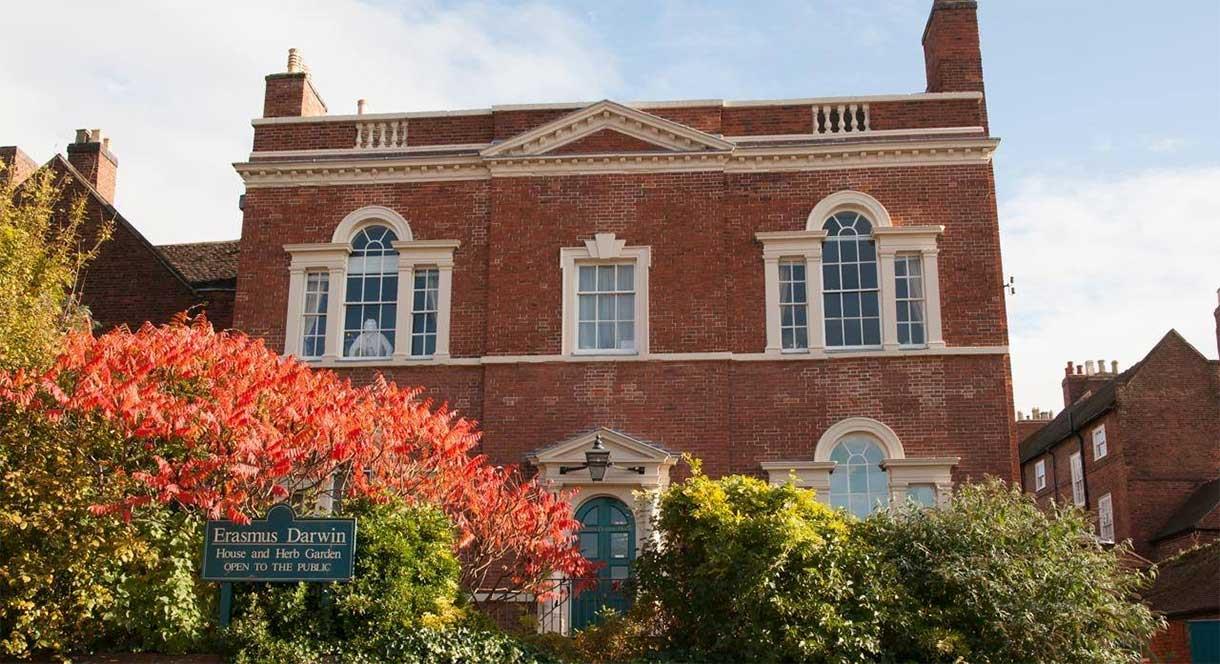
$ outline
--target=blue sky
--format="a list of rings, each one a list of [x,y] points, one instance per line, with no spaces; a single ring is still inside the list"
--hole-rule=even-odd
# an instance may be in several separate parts
[[[249,153],[250,119],[261,112],[262,75],[281,70],[288,46],[299,46],[332,113],[351,113],[358,97],[369,98],[372,113],[570,100],[752,99],[918,92],[925,86],[920,38],[931,0],[817,0],[801,2],[460,2],[327,0],[211,3],[206,13],[187,2],[74,3],[49,0],[6,8],[6,57],[0,61],[0,144],[19,144],[39,162],[62,150],[78,127],[103,127],[120,158],[117,206],[156,243],[231,238],[240,233],[240,181],[229,166]],[[1058,384],[1065,361],[1105,358],[1129,366],[1172,326],[1214,359],[1213,311],[1220,273],[1220,1],[1188,0],[1158,6],[1143,0],[981,0],[979,12],[992,132],[1004,140],[995,161],[1006,272],[1016,277],[1018,290],[1009,302],[1017,408],[1059,408]]]

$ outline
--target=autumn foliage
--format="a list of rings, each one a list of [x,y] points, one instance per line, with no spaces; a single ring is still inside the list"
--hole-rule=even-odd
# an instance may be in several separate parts
[[[181,321],[173,325],[116,331],[97,337],[85,332],[69,333],[57,358],[47,370],[0,372],[0,402],[57,422],[81,418],[113,428],[132,449],[128,458],[150,459],[140,467],[124,469],[119,462],[101,471],[132,486],[121,499],[91,508],[98,517],[111,514],[126,518],[150,503],[174,504],[208,517],[247,520],[284,499],[307,512],[322,498],[361,497],[383,500],[393,497],[436,505],[448,515],[457,527],[464,587],[475,590],[491,587],[546,593],[546,580],[553,574],[586,577],[589,567],[571,537],[578,526],[567,501],[511,468],[490,466],[475,450],[479,435],[473,423],[421,397],[419,389],[404,389],[381,379],[359,387],[329,371],[317,370],[268,350],[262,341],[230,332],[216,333],[205,320]]]

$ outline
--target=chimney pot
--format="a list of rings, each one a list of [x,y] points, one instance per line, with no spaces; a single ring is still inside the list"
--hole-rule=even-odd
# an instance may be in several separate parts
[[[1118,370],[1119,364],[1117,361],[1111,361],[1111,373],[1116,374],[1120,373],[1119,372]]]
[[[1094,375],[1095,371],[1094,364],[1092,360],[1087,360],[1085,363],[1085,375]]]
[[[365,99],[357,99],[357,114],[361,115],[365,114],[366,110],[366,103],[367,103]]]
[[[297,48],[290,48],[288,52],[287,71],[289,73],[297,73],[305,71],[303,61]]]
[[[1022,411],[1018,410],[1017,413],[1017,419],[1018,421],[1022,421],[1025,419],[1024,414]]]
[[[1106,364],[1104,359],[1099,359],[1097,365],[1098,373],[1103,375],[1106,371],[1105,366],[1106,368]]]

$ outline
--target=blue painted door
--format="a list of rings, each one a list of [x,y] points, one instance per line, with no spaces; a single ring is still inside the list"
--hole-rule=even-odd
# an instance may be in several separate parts
[[[635,528],[633,516],[625,504],[614,498],[600,497],[589,500],[579,508],[576,515],[583,525],[579,535],[581,549],[584,556],[599,565],[593,584],[577,596],[572,604],[571,624],[575,631],[599,622],[599,615],[608,609],[622,613],[630,606],[630,597],[625,587],[631,576],[631,565],[635,555]]]
[[[1199,620],[1188,622],[1189,640],[1192,663],[1220,664],[1220,620]]]

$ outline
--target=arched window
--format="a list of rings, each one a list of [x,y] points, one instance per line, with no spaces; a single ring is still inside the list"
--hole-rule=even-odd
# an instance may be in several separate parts
[[[345,357],[358,358],[388,357],[394,352],[396,311],[398,288],[398,253],[391,245],[398,238],[388,226],[370,225],[359,230],[352,239],[352,250],[348,260],[343,345]]]
[[[856,516],[862,518],[887,505],[889,496],[888,473],[880,465],[885,456],[881,447],[869,435],[853,434],[841,439],[832,450],[829,458],[837,464],[830,478],[830,502],[833,507],[846,509]]]
[[[823,273],[825,332],[826,347],[867,347],[881,345],[881,327],[879,303],[878,272],[875,243],[871,236],[873,226],[869,219],[856,211],[841,211],[829,217],[822,226],[828,232],[823,247]]]

